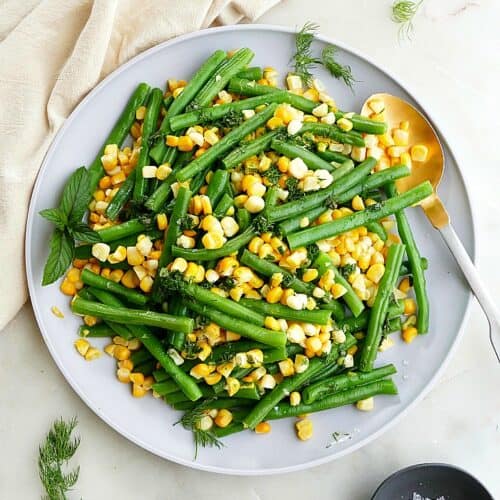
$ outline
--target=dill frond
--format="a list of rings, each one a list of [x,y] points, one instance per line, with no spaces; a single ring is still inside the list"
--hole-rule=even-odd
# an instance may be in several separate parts
[[[423,0],[416,1],[406,0],[394,0],[394,1],[391,7],[391,18],[393,22],[400,25],[398,33],[399,39],[401,40],[405,38],[410,39],[413,32],[413,20]]]

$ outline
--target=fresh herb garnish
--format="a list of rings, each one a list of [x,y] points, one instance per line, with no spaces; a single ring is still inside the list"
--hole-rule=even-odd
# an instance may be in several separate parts
[[[195,459],[197,458],[198,448],[199,446],[203,447],[214,446],[220,449],[225,445],[217,438],[213,430],[204,430],[200,429],[200,423],[203,417],[207,415],[212,400],[205,400],[205,401],[193,409],[185,413],[178,423],[181,423],[184,428],[193,431],[195,447]]]
[[[77,424],[76,417],[67,422],[60,419],[54,422],[44,441],[39,448],[39,456],[38,460],[39,474],[40,479],[46,492],[45,500],[67,500],[66,493],[71,490],[78,480],[79,474],[79,466],[65,474],[63,469],[75,453],[80,443],[80,437],[72,438],[71,435]]]
[[[194,218],[188,215],[186,215],[178,220],[177,223],[181,231],[195,229],[196,225]]]
[[[186,341],[183,347],[182,354],[184,358],[189,359],[194,359],[198,356],[197,355],[201,350],[201,349],[197,344],[196,342]]]
[[[405,38],[410,39],[413,32],[413,20],[423,0],[416,1],[404,0],[394,0],[394,1],[391,7],[391,18],[393,22],[400,25],[398,33],[398,36],[400,40]]]
[[[316,65],[323,65],[330,73],[334,78],[343,80],[346,85],[352,90],[352,86],[355,81],[349,66],[343,65],[336,60],[337,47],[333,45],[327,45],[323,50],[320,57],[314,57],[312,50],[312,45],[315,34],[319,27],[316,23],[307,22],[303,27],[296,35],[296,51],[292,58],[294,66],[295,72],[302,80],[305,85],[310,86],[313,76],[312,71]]]
[[[372,204],[366,207],[366,210],[375,212],[376,211],[380,210],[382,207],[383,206],[381,202],[377,202]]]
[[[301,198],[305,195],[304,191],[300,190],[298,186],[299,180],[293,177],[289,177],[285,182],[285,186],[289,193],[287,199],[287,201],[293,201]]]
[[[91,229],[86,225],[82,223],[82,219],[87,209],[91,199],[89,174],[85,167],[81,167],[72,174],[64,187],[59,207],[40,211],[40,215],[57,226],[50,240],[50,251],[44,268],[42,285],[47,285],[52,283],[62,276],[73,260],[75,245],[75,240],[90,243],[101,242],[99,234]]]
[[[262,233],[271,231],[272,232],[274,228],[273,224],[269,222],[267,218],[263,215],[258,215],[253,219],[252,224],[254,228],[258,233]]]
[[[233,278],[229,277],[222,277],[224,278],[220,278],[217,282],[217,286],[223,290],[228,291],[235,287],[236,286],[236,282]]]
[[[262,174],[272,185],[276,185],[281,177],[282,174],[276,166],[277,165],[272,165],[271,167]]]
[[[146,198],[139,200],[130,200],[120,214],[120,221],[127,221],[131,219],[138,219],[142,223],[148,226],[152,223],[154,216],[153,212],[145,205]]]
[[[307,246],[307,251],[308,259],[311,261],[309,262],[314,262],[319,252],[319,250],[318,246],[314,243]]]
[[[352,264],[347,264],[339,268],[339,270],[342,276],[347,280],[351,274],[355,272],[357,267],[356,264],[350,263]]]
[[[221,117],[215,120],[211,120],[205,117],[201,111],[200,121],[201,125],[222,128],[233,128],[238,126],[244,121],[244,117],[241,111],[232,110],[227,113]]]

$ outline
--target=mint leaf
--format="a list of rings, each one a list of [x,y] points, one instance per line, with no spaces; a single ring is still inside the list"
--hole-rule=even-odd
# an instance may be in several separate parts
[[[91,229],[84,223],[79,223],[72,226],[67,229],[71,235],[75,240],[88,243],[97,243],[102,241],[102,240],[98,232]]]
[[[83,216],[87,209],[91,199],[89,174],[86,168],[82,166],[73,173],[66,184],[63,191],[61,202],[59,207],[66,216],[70,225],[81,222]]]
[[[47,220],[55,225],[57,229],[63,231],[67,223],[67,218],[61,209],[57,208],[53,208],[49,209],[44,209],[38,213]]]
[[[52,283],[62,276],[66,270],[71,264],[74,253],[74,242],[70,235],[57,228],[54,232],[50,241],[50,252],[44,268],[42,284],[44,286]]]

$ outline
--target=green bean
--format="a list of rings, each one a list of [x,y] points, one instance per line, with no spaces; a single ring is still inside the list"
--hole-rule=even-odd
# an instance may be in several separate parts
[[[322,399],[337,393],[380,380],[395,374],[397,371],[394,365],[390,364],[376,369],[368,373],[358,372],[351,372],[333,377],[327,380],[315,383],[308,386],[302,391],[302,399],[305,404],[310,404],[319,399]]]
[[[380,222],[376,221],[371,221],[373,222],[369,222],[365,225],[368,231],[377,235],[382,241],[386,241],[388,236],[386,231],[384,227]]]
[[[320,304],[320,309],[323,309],[331,311],[333,316],[335,320],[340,320],[344,319],[345,315],[345,313],[343,305],[335,299],[331,299],[330,301],[326,303]]]
[[[166,398],[163,398],[165,402],[171,406],[174,410],[181,411],[187,411],[191,410],[197,406],[197,403],[192,401],[183,401],[176,403],[169,404],[165,399]]]
[[[169,313],[176,316],[185,317],[188,311],[186,306],[180,297],[174,297],[169,304]],[[186,334],[182,332],[173,332],[170,340],[170,344],[179,351],[183,349],[186,339]]]
[[[148,361],[149,361],[154,358],[146,348],[142,347],[142,348],[136,351],[132,352],[130,359],[132,362],[134,366],[139,365]],[[113,303],[114,304],[108,303],[108,305],[115,305],[119,307],[117,304]],[[163,370],[161,372],[165,373]]]
[[[312,358],[309,363],[309,367],[305,371],[286,378],[273,389],[269,392],[257,403],[243,420],[245,428],[253,429],[266,418],[270,411],[282,400],[316,374],[319,369],[323,366],[324,361],[319,358]]]
[[[262,68],[258,67],[249,67],[251,68],[247,68],[243,69],[236,74],[236,77],[239,78],[256,81],[262,79],[263,75],[263,73]]]
[[[134,188],[136,176],[137,171],[134,169],[128,176],[122,184],[108,205],[106,209],[106,215],[109,219],[113,221],[117,219],[121,211],[130,198],[132,194]]]
[[[307,211],[303,213],[296,217],[282,221],[278,226],[279,231],[281,235],[285,236],[294,232],[313,223],[317,218],[328,210],[328,208],[324,206],[318,206]]]
[[[285,346],[282,347],[270,349],[263,351],[264,355],[264,364],[268,364],[277,362],[286,359],[288,356],[287,350]]]
[[[411,275],[412,274],[411,265],[409,261],[404,261],[401,267],[399,274],[401,276]],[[420,261],[420,265],[424,271],[428,269],[428,262],[427,258],[421,256]]]
[[[175,392],[164,395],[164,400],[169,404],[176,404],[181,402],[188,401],[189,397],[181,390]],[[213,389],[209,386],[203,385],[198,386],[195,382],[193,378],[181,372],[186,376],[190,378],[196,386],[201,395],[200,397],[209,398],[214,397],[214,393]]]
[[[323,276],[328,270],[332,270],[334,274],[335,282],[344,287],[346,291],[342,298],[345,302],[355,317],[359,316],[364,309],[364,304],[354,291],[349,283],[336,267],[330,257],[326,253],[320,252],[312,265],[317,268],[320,276]]]
[[[144,224],[137,219],[130,219],[129,221],[119,224],[101,229],[97,231],[103,242],[107,243],[122,239],[132,235],[136,235],[144,232],[148,229]]]
[[[193,302],[188,302],[187,306],[196,313],[206,317],[223,328],[229,330],[256,341],[274,347],[279,347],[285,345],[286,341],[286,336],[284,332],[278,331],[274,331],[259,327],[242,320],[233,317],[222,315],[218,312]]]
[[[232,423],[225,427],[215,427],[213,431],[215,435],[217,438],[221,438],[226,437],[232,434],[245,430],[244,425],[240,422],[232,422]]]
[[[277,106],[274,102],[251,118],[232,130],[219,141],[208,149],[205,153],[197,158],[177,172],[176,176],[179,182],[185,181],[193,177],[199,172],[210,166],[219,158],[223,156],[232,149],[249,134],[267,122],[272,116]]]
[[[152,385],[152,389],[160,396],[164,396],[168,394],[171,394],[180,390],[176,382],[172,379],[169,379],[162,382],[158,382]]]
[[[323,151],[316,150],[316,154],[325,160],[329,162],[343,163],[347,160],[350,160],[350,157],[341,153],[329,150]]]
[[[374,221],[390,215],[407,207],[415,204],[432,194],[433,190],[432,186],[429,181],[425,182],[400,195],[363,210],[328,223],[309,228],[287,236],[288,242],[291,249],[306,246],[317,241],[329,238],[364,225],[368,222]]]
[[[102,164],[101,157],[104,153],[105,146],[109,144],[116,144],[120,147],[129,133],[131,127],[136,119],[135,115],[136,111],[145,101],[150,90],[149,84],[141,83],[134,91],[122,113],[109,134],[99,152],[89,168],[90,188],[91,194],[95,191],[100,179],[103,175],[104,171]]]
[[[212,207],[215,207],[218,202],[224,193],[226,185],[229,181],[229,172],[219,169],[214,172],[210,181],[207,188],[206,195],[209,199]]]
[[[187,282],[182,284],[182,292],[198,303],[225,314],[242,319],[250,323],[260,326],[264,325],[265,317],[260,313],[246,307],[239,302],[237,302],[214,293],[194,283],[189,283]]]
[[[248,351],[252,349],[259,349],[263,350],[270,349],[269,345],[264,344],[260,344],[254,341],[240,340],[241,341],[228,342],[217,346],[213,348],[210,356],[207,360],[207,362],[216,363],[216,364],[220,362],[224,359],[226,359],[230,356],[234,356],[236,353]]]
[[[168,176],[153,192],[148,198],[145,203],[146,208],[150,209],[152,212],[157,213],[159,212],[166,202],[169,196],[172,184],[176,182],[175,173],[173,170]]]
[[[170,219],[171,223],[169,224],[165,234],[163,249],[159,261],[159,268],[166,266],[171,261],[173,252],[173,245],[175,244],[180,233],[180,227],[178,222],[186,216],[191,196],[191,191],[185,187],[181,187],[178,192]]]
[[[191,318],[182,318],[152,311],[148,311],[137,309],[119,308],[95,303],[76,297],[71,304],[72,311],[76,314],[81,315],[92,315],[101,318],[106,321],[111,321],[123,324],[132,325],[148,325],[175,331],[182,331],[188,333],[192,331],[194,323]]]
[[[174,99],[173,95],[169,95],[163,99],[163,106],[167,112],[174,100]]]
[[[244,208],[239,208],[236,213],[236,216],[238,224],[240,228],[240,232],[245,232],[250,225],[251,223],[251,216],[249,212]]]
[[[164,382],[165,380],[169,380],[170,376],[162,369],[158,369],[153,372],[153,376],[156,382]],[[132,360],[132,355],[131,358]]]
[[[273,139],[271,143],[271,148],[275,151],[292,159],[299,158],[311,169],[315,170],[320,169],[326,170],[330,172],[334,171],[334,167],[328,162],[319,157],[314,153],[303,147],[292,143],[277,139]]]
[[[243,298],[238,302],[242,305],[250,309],[253,309],[264,315],[276,317],[294,321],[301,321],[316,324],[327,325],[331,316],[331,311],[325,310],[296,310],[280,304],[272,304],[262,300],[248,299]]]
[[[252,59],[254,54],[249,48],[241,48],[229,58],[220,63],[215,72],[197,94],[191,103],[194,109],[202,108],[210,105],[212,100],[219,92],[225,88],[229,80],[245,67]]]
[[[283,129],[278,128],[250,141],[243,142],[237,147],[231,151],[228,155],[223,158],[222,163],[224,168],[228,169],[236,167],[245,160],[268,149],[274,137],[281,133]]]
[[[407,166],[400,165],[402,166],[395,166],[385,170],[369,175],[358,184],[340,194],[334,201],[338,204],[342,204],[350,202],[356,195],[364,195],[371,190],[378,188],[387,184],[387,183],[409,175],[410,171]]]
[[[148,301],[147,296],[135,290],[131,289],[104,277],[94,273],[88,269],[84,269],[81,273],[81,279],[86,285],[100,289],[109,291],[124,298],[132,304],[141,305],[145,305]]]
[[[335,125],[331,125],[313,122],[305,122],[302,126],[298,134],[311,133],[317,136],[326,137],[330,138],[340,143],[352,145],[358,147],[364,147],[365,145],[364,139],[352,132],[345,132]]]
[[[93,326],[81,325],[78,332],[79,336],[87,338],[114,337],[114,331],[108,324],[104,323],[99,323]]]
[[[224,193],[215,208],[213,212],[214,216],[218,218],[220,218],[226,215],[227,211],[233,206],[233,199],[229,194],[225,193]]]
[[[261,397],[259,392],[255,384],[251,384],[245,385],[241,385],[240,389],[236,392],[235,396],[236,398],[247,399],[257,401],[255,400],[260,400]]]
[[[157,124],[158,118],[162,103],[163,97],[163,93],[160,89],[156,88],[152,90],[145,117],[143,122],[141,138],[141,147],[137,164],[133,171],[136,171],[134,189],[132,195],[134,200],[141,201],[144,196],[146,188],[146,180],[143,176],[142,168],[149,164],[149,140]]]
[[[369,134],[380,135],[384,134],[387,130],[387,123],[373,120],[357,114],[354,114],[347,119],[353,123],[353,129],[362,132]],[[346,113],[338,110],[335,114],[337,120],[344,117]]]
[[[396,220],[399,234],[403,242],[406,246],[406,250],[413,278],[413,285],[415,292],[417,306],[417,329],[419,333],[423,334],[428,332],[429,322],[429,301],[427,296],[424,269],[421,263],[421,257],[409,224],[403,209],[395,213]],[[387,185],[387,191],[389,196],[393,197],[397,195],[397,191],[394,183]]]
[[[286,286],[294,290],[299,293],[311,294],[315,286],[313,283],[305,283],[285,269],[269,261],[262,259],[245,249],[242,254],[240,260],[241,263],[251,268],[264,276],[269,277],[276,273],[280,273],[283,275]]]
[[[326,200],[331,199],[336,202],[336,197],[364,180],[376,164],[376,159],[369,158],[353,170],[347,174],[343,175],[326,188],[311,194],[304,196],[297,200],[280,205],[269,211],[269,221],[276,222],[295,217],[318,206],[322,206]]]
[[[287,96],[287,91],[277,91],[276,93],[263,95],[220,105],[198,109],[170,118],[170,127],[175,131],[200,124],[202,125],[216,121],[230,113],[241,112],[244,110],[253,110],[257,107],[263,105],[268,105],[275,102],[278,103],[286,102]]]
[[[342,329],[346,332],[357,332],[365,329],[368,324],[370,312],[365,310],[357,317],[351,317],[336,321],[338,327]],[[397,318],[403,314],[404,310],[404,300],[398,300],[389,304],[387,311],[387,321]],[[390,332],[399,330],[397,328],[390,330]]]
[[[134,365],[134,372],[138,372],[143,374],[144,376],[148,376],[152,374],[156,367],[157,363],[157,362],[154,358],[143,363],[138,365]]]
[[[172,255],[175,257],[181,257],[188,260],[199,261],[209,261],[229,255],[236,252],[248,243],[256,233],[254,229],[250,226],[238,235],[229,240],[223,247],[216,249],[186,249],[176,246],[172,246]]]
[[[373,370],[373,363],[375,359],[382,335],[383,324],[386,318],[389,301],[394,289],[405,250],[405,246],[401,244],[394,244],[389,247],[386,263],[386,270],[380,282],[370,316],[367,328],[367,332],[361,353],[359,363],[359,369],[364,372]]]
[[[171,132],[169,124],[171,118],[181,113],[184,109],[195,97],[202,88],[212,76],[217,69],[220,63],[226,59],[226,55],[224,51],[220,50],[216,50],[200,67],[182,91],[169,107],[168,112],[162,121],[159,131],[161,135],[159,140],[150,153],[152,158],[159,164],[164,163],[167,151],[176,151],[176,148],[167,148],[164,137]]]
[[[285,418],[322,411],[338,407],[356,403],[358,401],[379,395],[397,395],[397,389],[393,381],[389,380],[381,380],[365,385],[356,387],[330,396],[310,404],[301,403],[296,406],[291,406],[287,403],[281,403],[274,407],[267,415],[266,419],[271,420]]]

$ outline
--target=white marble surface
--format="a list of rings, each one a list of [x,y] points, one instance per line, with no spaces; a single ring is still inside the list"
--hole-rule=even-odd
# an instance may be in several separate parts
[[[41,493],[36,466],[37,446],[55,417],[78,415],[82,442],[76,458],[81,467],[81,477],[71,498],[102,499],[186,499],[190,498],[258,500],[304,498],[306,487],[308,497],[341,500],[366,500],[381,480],[396,469],[418,462],[445,461],[464,467],[481,479],[496,497],[500,497],[500,479],[497,469],[500,458],[500,371],[487,340],[487,324],[478,305],[474,302],[466,326],[465,336],[443,377],[429,395],[398,424],[382,437],[364,448],[338,461],[303,472],[264,478],[235,478],[194,471],[160,459],[131,444],[98,419],[76,396],[55,366],[41,338],[28,304],[0,336],[0,499],[25,499],[38,498]],[[465,173],[475,211],[478,243],[478,267],[495,297],[500,296],[500,276],[498,261],[500,226],[497,216],[499,196],[500,167],[497,149],[500,124],[498,89],[500,82],[500,34],[498,30],[500,7],[498,0],[426,0],[416,23],[413,42],[397,44],[396,29],[388,19],[390,0],[287,0],[262,17],[261,23],[301,26],[305,20],[319,21],[323,33],[337,38],[362,51],[408,82],[433,113],[445,132]]]

